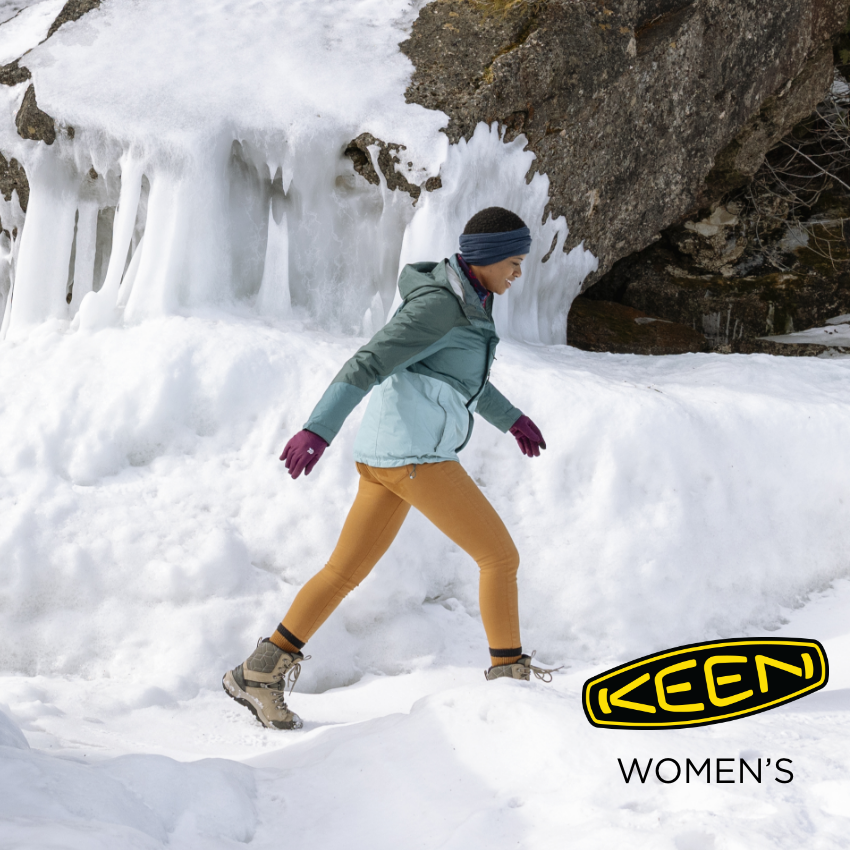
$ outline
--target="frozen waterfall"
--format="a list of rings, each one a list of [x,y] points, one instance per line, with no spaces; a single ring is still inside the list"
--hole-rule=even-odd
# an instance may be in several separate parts
[[[568,222],[545,216],[549,179],[540,173],[525,182],[534,159],[522,135],[506,143],[499,127],[480,124],[470,140],[452,146],[443,132],[446,115],[405,101],[412,65],[397,47],[418,12],[418,4],[395,0],[353,5],[289,0],[286,4],[174,3],[164,0],[112,0],[44,39],[55,2],[43,0],[16,22],[8,59],[24,55],[41,109],[56,121],[55,144],[20,139],[13,123],[30,82],[0,89],[0,151],[24,165],[31,189],[25,216],[16,193],[0,203],[5,238],[0,246],[0,307],[3,335],[13,339],[39,323],[58,320],[83,331],[160,316],[218,309],[334,332],[369,335],[386,321],[397,301],[396,278],[403,262],[441,259],[454,251],[465,221],[483,206],[500,205],[516,211],[530,226],[534,240],[521,283],[496,302],[496,321],[503,336],[532,343],[565,344],[567,311],[585,276],[596,267],[596,259],[580,246],[565,254]],[[396,166],[412,186],[440,174],[442,187],[418,197],[390,188],[378,165],[378,146],[369,149],[379,184],[368,183],[343,152],[364,131],[396,147],[401,155]],[[197,34],[189,51],[182,34]]]
[[[595,267],[595,258],[581,247],[563,252],[568,229],[564,218],[541,220],[548,198],[548,178],[538,174],[527,184],[525,177],[534,158],[521,137],[505,144],[497,128],[480,125],[471,140],[447,147],[441,171],[442,187],[415,200],[402,191],[389,192],[382,174],[376,187],[357,174],[337,143],[286,152],[287,178],[271,153],[243,139],[223,139],[206,152],[174,163],[141,156],[130,149],[98,169],[92,156],[75,158],[75,143],[37,151],[29,167],[31,197],[17,252],[6,251],[7,277],[13,282],[4,324],[13,337],[33,324],[58,317],[84,330],[212,306],[254,310],[259,316],[296,320],[328,330],[369,334],[386,320],[397,296],[394,284],[402,263],[441,258],[457,250],[457,239],[468,217],[490,204],[511,207],[531,225],[534,240],[522,280],[496,307],[496,319],[503,336],[535,343],[565,343],[567,310],[585,275]]]

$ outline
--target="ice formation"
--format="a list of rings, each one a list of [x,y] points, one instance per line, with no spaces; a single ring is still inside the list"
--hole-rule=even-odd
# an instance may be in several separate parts
[[[534,158],[522,136],[506,144],[496,126],[480,125],[471,140],[451,147],[440,131],[446,116],[403,102],[411,65],[396,47],[419,5],[396,0],[368,3],[169,3],[165,0],[112,0],[37,46],[57,3],[42,0],[3,27],[17,27],[5,50],[19,55],[29,35],[26,65],[32,70],[39,106],[55,118],[60,131],[54,146],[22,141],[7,127],[0,142],[25,165],[32,189],[26,220],[7,206],[0,214],[22,227],[18,246],[6,246],[5,331],[13,337],[48,319],[70,320],[84,330],[220,305],[274,319],[297,319],[328,330],[369,334],[384,323],[392,307],[400,261],[442,258],[457,249],[457,237],[467,219],[484,205],[508,205],[527,220],[535,239],[522,282],[499,303],[496,320],[503,335],[532,342],[565,343],[567,308],[596,259],[581,247],[565,255],[566,221],[542,217],[549,196],[546,176],[525,180]],[[365,131],[404,147],[400,167],[415,185],[442,171],[442,188],[424,194],[418,203],[400,190],[390,192],[378,168],[380,186],[369,185],[343,154],[348,141]],[[23,84],[5,94],[10,123],[28,85]],[[185,32],[196,33],[189,51]]]

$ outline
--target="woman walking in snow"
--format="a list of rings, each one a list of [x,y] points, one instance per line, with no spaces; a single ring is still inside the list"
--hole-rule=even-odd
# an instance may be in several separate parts
[[[230,696],[250,708],[265,726],[286,729],[301,728],[301,720],[285,705],[284,684],[297,680],[305,644],[350,591],[364,579],[392,543],[412,505],[477,561],[480,571],[480,610],[492,657],[487,679],[506,677],[528,680],[532,672],[542,679],[549,672],[531,665],[531,656],[522,653],[517,600],[518,552],[500,517],[458,461],[457,453],[470,441],[474,412],[515,437],[523,454],[535,458],[546,445],[538,428],[487,380],[498,340],[492,317],[493,296],[504,294],[521,274],[521,264],[531,245],[530,231],[516,214],[496,206],[473,215],[460,238],[461,252],[438,263],[416,263],[403,268],[398,284],[404,302],[389,322],[349,359],[325,392],[303,429],[288,442],[281,457],[293,479],[310,472],[358,402],[373,391],[354,445],[360,487],[328,564],[302,587],[275,633],[261,641],[246,662],[225,674],[222,685]]]

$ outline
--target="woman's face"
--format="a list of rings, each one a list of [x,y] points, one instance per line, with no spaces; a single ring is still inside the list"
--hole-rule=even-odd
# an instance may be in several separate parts
[[[523,254],[507,258],[497,263],[484,266],[471,265],[473,272],[486,289],[497,295],[504,294],[510,287],[513,281],[522,276],[521,263],[527,255]]]

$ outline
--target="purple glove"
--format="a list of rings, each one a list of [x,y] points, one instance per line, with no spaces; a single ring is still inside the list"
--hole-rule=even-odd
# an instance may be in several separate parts
[[[328,444],[323,438],[308,430],[302,430],[290,439],[286,445],[280,459],[285,462],[286,468],[293,479],[297,479],[302,471],[308,475],[322,455]]]
[[[530,457],[537,457],[540,453],[540,449],[545,449],[546,445],[543,436],[537,427],[527,415],[521,415],[510,429],[510,433],[515,437],[523,454]]]

